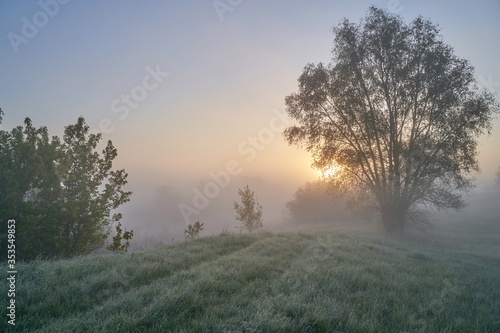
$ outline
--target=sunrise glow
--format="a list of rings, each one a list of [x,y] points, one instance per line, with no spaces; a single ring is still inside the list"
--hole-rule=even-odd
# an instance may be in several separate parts
[[[343,167],[334,161],[327,167],[319,170],[318,171],[319,175],[321,179],[330,180],[332,180],[340,178],[342,174],[343,168]]]

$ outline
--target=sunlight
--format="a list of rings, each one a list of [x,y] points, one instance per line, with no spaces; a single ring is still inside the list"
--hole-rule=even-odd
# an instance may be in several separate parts
[[[341,175],[343,170],[343,167],[334,161],[330,164],[330,165],[324,168],[318,170],[320,178],[326,180],[331,180],[340,178]]]

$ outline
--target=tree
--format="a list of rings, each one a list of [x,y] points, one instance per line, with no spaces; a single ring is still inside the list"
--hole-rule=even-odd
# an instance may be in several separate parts
[[[110,213],[124,203],[129,202],[131,193],[122,189],[127,183],[126,179],[128,175],[123,169],[112,171],[112,162],[117,156],[117,150],[109,140],[101,155],[96,150],[97,146],[102,138],[102,134],[89,134],[89,127],[81,116],[75,125],[66,126],[63,137],[64,141],[63,148],[64,156],[61,162],[62,172],[61,176],[62,190],[60,215],[63,222],[62,234],[65,241],[63,245],[63,255],[72,256],[84,253],[88,253],[102,246],[109,235],[111,226],[122,218],[121,213]]]
[[[378,211],[385,232],[397,237],[403,235],[406,223],[419,221],[418,208],[423,205],[458,209],[464,205],[460,192],[469,189],[474,185],[468,175],[478,169],[476,137],[486,131],[490,133],[492,116],[499,111],[492,93],[478,90],[474,77],[474,70],[469,62],[454,55],[452,48],[444,43],[437,26],[419,16],[408,25],[399,17],[371,6],[367,15],[359,24],[353,24],[346,19],[333,29],[335,37],[330,66],[308,64],[299,78],[299,91],[286,97],[287,114],[299,124],[287,128],[284,133],[287,143],[302,146],[313,155],[313,168],[324,169],[333,164],[341,165],[340,176],[331,180],[333,186],[346,193],[359,204],[367,204]]]
[[[292,222],[297,223],[305,223],[309,224],[314,223],[341,222],[345,222],[350,219],[350,215],[345,206],[345,202],[337,192],[332,192],[327,181],[322,180],[312,182],[308,182],[294,193],[292,200],[286,203]]]
[[[198,220],[194,225],[188,225],[188,229],[185,229],[184,231],[186,240],[187,239],[196,239],[199,235],[199,234],[204,228],[204,223],[200,223]]]
[[[110,140],[100,155],[96,150],[102,134],[89,134],[89,128],[83,118],[79,118],[77,124],[65,127],[63,142],[57,136],[49,139],[47,127],[33,128],[30,118],[26,118],[24,128],[20,126],[15,128],[10,132],[0,131],[0,219],[16,219],[16,246],[18,257],[25,260],[33,259],[40,255],[69,257],[88,253],[104,245],[113,224],[121,220],[121,214],[111,212],[129,200],[131,193],[123,190],[127,182],[127,175],[124,170],[112,171],[112,163],[118,154]]]
[[[58,209],[58,199],[61,194],[61,186],[58,175],[58,166],[56,161],[61,158],[60,142],[58,138],[49,139],[47,128],[43,127],[37,129],[32,126],[31,120],[27,118],[24,123],[26,127],[18,126],[10,132],[0,130],[0,220],[16,219],[16,249],[17,257],[21,259],[32,259],[39,255],[53,255],[58,254],[60,220],[57,215]],[[3,250],[6,245],[2,237],[1,241]],[[0,256],[4,256],[8,252],[4,251]]]
[[[253,232],[258,230],[263,227],[262,213],[262,206],[255,200],[254,196],[254,192],[250,190],[247,184],[243,189],[239,189],[238,192],[241,198],[241,205],[234,201],[234,208],[237,214],[236,219],[242,222],[245,229],[249,232]]]

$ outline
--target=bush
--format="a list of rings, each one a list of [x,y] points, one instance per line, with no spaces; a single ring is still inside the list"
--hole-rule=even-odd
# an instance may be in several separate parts
[[[185,235],[186,239],[195,239],[199,237],[199,233],[204,229],[204,223],[200,223],[200,221],[198,221],[193,225],[188,225],[188,229],[184,230]]]

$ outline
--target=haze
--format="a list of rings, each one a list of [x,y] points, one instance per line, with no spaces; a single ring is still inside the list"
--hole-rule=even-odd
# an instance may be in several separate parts
[[[282,135],[283,128],[291,123],[284,115],[284,97],[297,90],[297,79],[306,63],[328,62],[333,42],[332,27],[345,17],[357,23],[371,4],[400,14],[408,21],[421,14],[439,24],[445,41],[454,47],[457,55],[469,60],[475,68],[478,82],[493,92],[500,93],[500,67],[498,63],[500,51],[500,3],[496,1],[366,1],[264,1],[234,1],[223,10],[215,7],[213,1],[172,2],[168,1],[73,1],[60,6],[48,20],[22,42],[16,44],[8,37],[11,32],[23,37],[24,17],[31,21],[42,10],[37,1],[0,2],[1,63],[0,106],[5,112],[2,128],[8,129],[21,124],[25,117],[31,117],[35,126],[47,126],[51,134],[61,136],[64,126],[74,123],[82,115],[93,130],[103,132],[105,140],[112,140],[119,152],[115,168],[124,168],[129,174],[129,190],[134,192],[130,202],[122,208],[125,228],[134,228],[137,241],[147,243],[180,239],[188,221],[182,215],[178,205],[184,204],[195,208],[198,213],[190,214],[188,220],[205,222],[205,234],[217,233],[224,227],[234,232],[237,225],[231,203],[237,199],[237,189],[249,184],[264,208],[264,225],[277,226],[286,219],[285,204],[299,186],[318,177],[318,172],[310,168],[311,159],[308,153],[286,144]],[[479,186],[476,193],[487,189],[500,165],[500,123],[497,118],[491,135],[480,137],[480,165],[483,173],[476,175]],[[208,182],[220,183],[205,208],[194,207],[197,190],[203,191]]]

